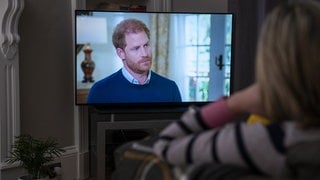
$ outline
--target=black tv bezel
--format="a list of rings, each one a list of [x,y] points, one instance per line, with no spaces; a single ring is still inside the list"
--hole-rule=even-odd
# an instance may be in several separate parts
[[[77,73],[77,69],[76,65],[77,57],[76,28],[76,18],[78,13],[84,14],[88,15],[93,12],[104,12],[127,13],[157,13],[180,14],[228,14],[232,15],[231,50],[231,55],[230,60],[231,64],[230,71],[230,96],[234,91],[234,73],[235,65],[234,61],[235,41],[235,14],[230,12],[198,12],[194,11],[190,12],[186,11],[181,12],[176,11],[172,12],[147,11],[129,11],[123,10],[125,11],[120,10],[114,11],[116,10],[95,10],[93,9],[87,10],[76,9],[74,12],[74,20],[75,24],[74,29],[74,44],[75,48],[74,67],[74,91],[75,93],[74,102],[76,106],[83,106],[92,107],[99,111],[103,111],[105,113],[130,113],[153,112],[181,112],[185,111],[188,107],[193,106],[201,107],[214,101],[196,101],[174,102],[154,102],[122,103],[100,103],[98,104],[78,103],[77,98],[77,78],[76,80]]]

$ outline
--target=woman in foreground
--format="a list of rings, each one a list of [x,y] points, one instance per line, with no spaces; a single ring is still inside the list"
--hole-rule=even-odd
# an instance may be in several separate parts
[[[248,168],[258,173],[276,177],[281,177],[287,170],[286,162],[287,150],[292,146],[304,142],[320,141],[320,29],[320,5],[314,1],[297,1],[282,4],[274,9],[265,20],[259,39],[256,63],[256,82],[247,88],[235,93],[228,98],[222,98],[199,109],[191,108],[177,121],[172,123],[162,131],[153,147],[155,153],[163,160],[174,165],[180,165],[211,162],[225,164],[230,164]],[[272,122],[266,126],[260,123],[250,124],[243,122],[231,122],[234,118],[244,113],[257,114],[268,118]]]

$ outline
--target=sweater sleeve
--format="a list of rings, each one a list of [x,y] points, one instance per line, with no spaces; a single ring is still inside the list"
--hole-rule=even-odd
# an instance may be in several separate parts
[[[217,101],[207,105],[200,109],[192,107],[182,115],[181,119],[174,122],[160,132],[158,140],[154,143],[153,148],[154,153],[161,159],[173,165],[182,165],[196,163],[210,163],[210,162],[231,164],[252,169],[257,172],[267,174],[277,174],[283,169],[284,163],[284,157],[283,152],[279,151],[279,147],[283,147],[283,142],[279,139],[283,139],[283,133],[281,129],[278,125],[264,125],[260,123],[248,124],[244,122],[234,123],[230,123],[233,119],[234,115],[229,110],[224,97]]]
[[[187,135],[183,137],[167,139],[159,139],[154,145],[154,152],[162,159],[172,165],[182,165],[198,163],[217,163],[230,164],[250,169],[258,173],[270,175],[279,175],[284,168],[284,164],[285,160],[283,152],[279,151],[276,144],[279,139],[283,138],[277,132],[281,132],[281,128],[275,128],[271,126],[265,126],[260,123],[249,125],[243,122],[237,123],[230,123],[220,128],[216,128],[192,134]],[[284,144],[280,143],[281,147]]]
[[[167,155],[166,155],[168,147],[171,143],[172,140],[184,138],[188,139],[188,135],[201,132],[207,130],[211,128],[220,126],[232,120],[233,115],[231,113],[228,109],[226,102],[226,98],[221,98],[217,101],[212,103],[205,106],[201,109],[196,108],[198,107],[190,106],[189,108],[181,117],[180,119],[172,123],[167,127],[160,132],[158,139],[154,145],[154,149],[155,153],[159,155],[162,159],[166,159]]]
[[[228,122],[230,122],[234,116],[228,108],[226,102],[226,98],[221,98],[217,101],[207,105],[200,109],[191,105],[188,110],[182,115],[180,119],[172,123],[167,127],[160,133],[160,139],[171,139],[185,136],[189,134],[199,132],[208,129],[221,126]]]

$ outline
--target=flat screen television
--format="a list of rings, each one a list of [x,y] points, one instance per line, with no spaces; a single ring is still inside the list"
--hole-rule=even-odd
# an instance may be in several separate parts
[[[230,13],[204,13],[200,12],[196,13],[178,12],[140,12],[118,11],[94,10],[75,10],[75,44],[76,48],[75,63],[75,105],[91,105],[98,108],[109,109],[144,109],[178,109],[182,110],[191,105],[201,106],[222,96],[227,96],[232,93],[233,77],[233,59],[234,15]],[[121,88],[116,93],[111,91],[121,80],[113,81],[109,88],[105,88],[103,92],[111,96],[108,100],[102,100],[106,97],[99,97],[97,102],[88,102],[87,99],[89,92],[96,83],[117,72],[123,77],[123,71],[121,70],[124,66],[123,59],[120,58],[112,42],[112,35],[117,24],[124,20],[133,18],[139,20],[146,24],[150,32],[150,36],[149,40],[146,44],[152,53],[151,68],[149,72],[153,72],[175,83],[180,94],[181,100],[174,99],[156,99],[166,95],[170,92],[163,92],[170,86],[166,84],[157,84],[150,94],[146,91],[133,92],[126,88]],[[143,85],[132,85],[139,88],[154,85],[153,80],[153,73],[149,82]],[[133,83],[126,79],[128,84]],[[128,97],[128,100],[122,97]],[[126,73],[130,73],[127,69]]]

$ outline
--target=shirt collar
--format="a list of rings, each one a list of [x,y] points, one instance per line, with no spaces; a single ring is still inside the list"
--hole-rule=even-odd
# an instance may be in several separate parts
[[[130,83],[139,85],[139,81],[132,76],[126,69],[126,68],[123,67],[122,69],[122,73],[123,75]],[[148,84],[150,82],[151,74],[151,70],[149,70],[148,76],[144,83],[142,84]]]

